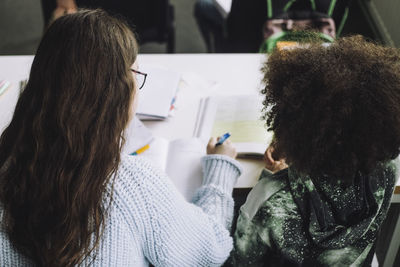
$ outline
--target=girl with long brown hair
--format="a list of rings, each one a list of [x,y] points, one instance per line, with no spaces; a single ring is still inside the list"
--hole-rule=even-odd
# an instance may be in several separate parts
[[[236,152],[229,142],[217,147],[213,138],[208,147],[209,154],[202,159],[204,174],[203,185],[197,192],[193,204],[185,201],[179,194],[165,175],[140,158],[121,154],[124,130],[136,106],[138,86],[132,69],[137,66],[136,59],[138,47],[133,34],[125,23],[100,10],[85,10],[59,18],[49,27],[40,44],[33,62],[28,83],[19,99],[11,122],[2,135],[0,141],[0,266],[64,266],[85,265],[108,266],[146,266],[150,263],[157,266],[174,266],[219,265],[225,261],[233,245],[228,231],[233,214],[232,188],[241,172],[240,167],[234,159]]]

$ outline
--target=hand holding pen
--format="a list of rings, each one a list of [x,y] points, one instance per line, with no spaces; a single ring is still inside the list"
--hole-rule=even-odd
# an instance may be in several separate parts
[[[232,144],[228,138],[229,138],[230,135],[231,134],[227,133],[217,138],[213,137],[211,137],[209,142],[207,146],[207,154],[219,154],[228,156],[236,159],[237,153],[235,148]]]
[[[218,138],[218,141],[215,146],[217,146],[222,145],[225,141],[226,140],[230,137],[230,133],[225,133],[224,135]]]

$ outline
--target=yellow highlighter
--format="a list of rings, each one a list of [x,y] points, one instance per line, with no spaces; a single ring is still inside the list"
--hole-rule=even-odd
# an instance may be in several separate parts
[[[151,147],[147,144],[148,145],[146,145],[132,153],[129,155],[137,155],[142,153]]]

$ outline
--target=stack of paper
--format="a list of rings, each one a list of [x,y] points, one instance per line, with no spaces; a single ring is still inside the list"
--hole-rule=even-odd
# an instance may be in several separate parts
[[[140,70],[148,74],[145,86],[139,91],[139,104],[136,113],[139,119],[144,120],[161,120],[167,118],[174,103],[178,86],[180,79],[180,73],[158,67],[149,67],[143,66]]]

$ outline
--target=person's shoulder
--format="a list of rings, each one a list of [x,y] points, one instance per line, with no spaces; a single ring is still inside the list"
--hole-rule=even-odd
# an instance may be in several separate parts
[[[290,189],[288,185],[282,188],[274,194],[267,200],[263,202],[258,211],[262,213],[267,213],[271,216],[294,216],[300,218],[300,214],[297,206],[291,193]]]
[[[160,183],[160,180],[164,180],[167,178],[165,174],[151,162],[144,157],[127,155],[128,154],[122,154],[120,163],[118,169],[112,182],[113,190],[116,190],[118,192],[134,191],[140,188],[143,190],[148,187],[154,184]]]
[[[264,169],[261,174],[259,181],[251,191],[248,196],[245,204],[242,206],[241,211],[247,214],[247,218],[253,219],[258,213],[268,213],[268,216],[276,215],[280,216],[285,214],[289,215],[298,216],[297,207],[292,196],[289,185],[287,181],[287,177],[288,173],[287,169],[278,172],[274,174],[265,169]]]
[[[155,201],[161,198],[163,192],[167,190],[168,176],[150,161],[143,157],[137,156],[132,156],[123,154],[117,171],[108,183],[105,197],[112,200],[112,206],[123,213],[130,213],[134,212],[135,207],[142,207],[148,204],[149,201]]]
[[[122,153],[121,156],[120,166],[119,171],[121,171],[121,167],[123,170],[124,168],[140,170],[143,169],[150,169],[154,168],[149,160],[144,157],[138,156],[129,155],[124,153]]]
[[[126,154],[121,154],[121,161],[118,170],[117,175],[120,177],[127,177],[132,178],[143,179],[148,176],[162,175],[162,171],[150,161],[144,157],[138,156],[134,156]]]
[[[291,192],[290,186],[288,182],[288,169],[284,169],[274,174],[269,174],[265,170],[260,178],[260,182],[263,182],[266,186],[274,188],[269,197],[262,202],[258,210],[259,213],[267,213],[271,216],[281,216],[285,215],[290,216],[299,216],[298,209]]]
[[[394,176],[394,180],[397,181],[400,177],[400,156],[396,156],[398,157],[393,160],[388,162],[385,166],[387,168],[384,168],[387,174],[387,176]]]
[[[395,185],[400,176],[400,159],[398,156],[396,159],[381,163],[378,163],[376,168],[372,172],[368,174],[370,182],[374,184],[374,188],[377,190],[385,189],[389,192],[393,191]]]

